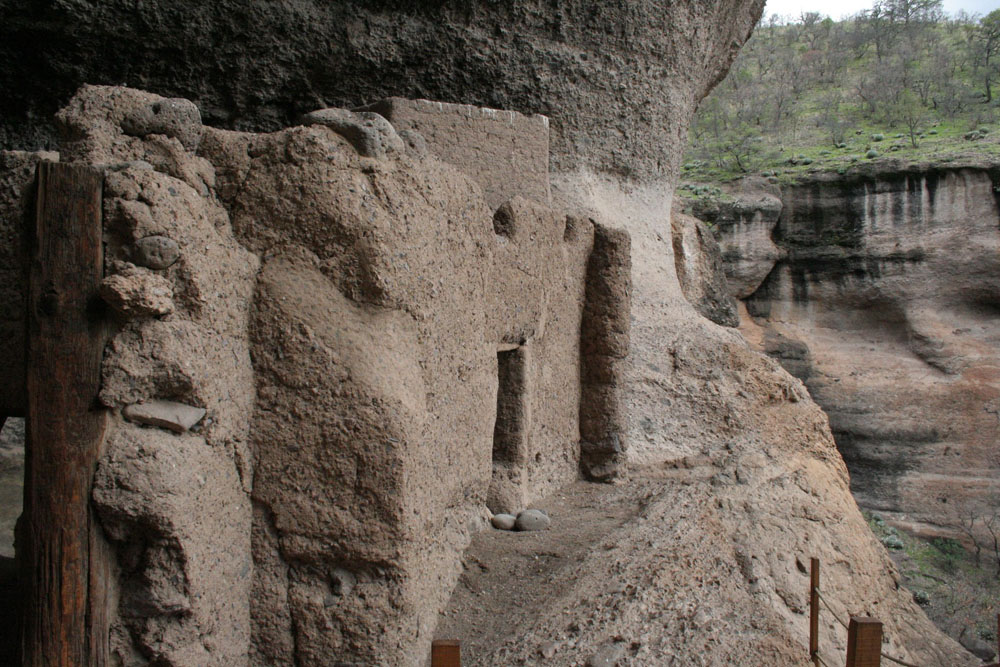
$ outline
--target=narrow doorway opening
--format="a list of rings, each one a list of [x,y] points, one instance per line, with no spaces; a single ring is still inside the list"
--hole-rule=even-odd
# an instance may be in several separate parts
[[[498,350],[498,382],[496,420],[494,428],[493,445],[493,458],[494,470],[499,466],[512,466],[523,461],[525,448],[527,413],[526,388],[526,354],[523,345],[511,348]]]

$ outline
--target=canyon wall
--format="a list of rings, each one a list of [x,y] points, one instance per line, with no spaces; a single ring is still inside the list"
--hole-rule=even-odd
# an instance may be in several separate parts
[[[843,175],[818,176],[781,190],[781,215],[766,215],[748,198],[743,200],[744,215],[725,214],[715,223],[736,289],[750,266],[758,277],[740,292],[751,320],[744,328],[762,348],[803,381],[828,415],[839,447],[851,471],[852,488],[860,503],[925,533],[956,535],[961,522],[989,515],[1000,497],[1000,455],[995,447],[1000,430],[997,408],[1000,397],[1000,330],[996,319],[1000,302],[1000,217],[998,206],[999,171],[986,165],[868,167]]]

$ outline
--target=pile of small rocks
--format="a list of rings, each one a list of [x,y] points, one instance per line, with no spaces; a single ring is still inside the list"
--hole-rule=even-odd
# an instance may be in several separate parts
[[[532,531],[547,530],[551,524],[551,519],[544,510],[532,509],[522,510],[517,516],[502,513],[493,515],[491,519],[491,523],[494,528],[501,530]]]

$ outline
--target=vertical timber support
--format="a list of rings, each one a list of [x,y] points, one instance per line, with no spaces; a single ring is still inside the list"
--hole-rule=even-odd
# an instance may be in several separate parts
[[[846,667],[881,667],[882,623],[876,619],[867,617],[851,617],[849,623]]]
[[[106,327],[98,295],[103,273],[102,223],[101,218],[103,175],[94,168],[45,162],[38,164],[36,205],[29,263],[27,388],[28,410],[25,475],[22,589],[25,593],[22,632],[22,663],[29,667],[105,666],[109,661],[108,596],[111,557],[90,503],[92,477],[105,437],[108,413],[96,404]]]

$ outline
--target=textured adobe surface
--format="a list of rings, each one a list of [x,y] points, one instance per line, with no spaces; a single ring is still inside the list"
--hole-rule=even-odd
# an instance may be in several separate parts
[[[401,98],[390,98],[365,107],[387,118],[398,131],[417,131],[423,138],[429,151],[438,158],[453,165],[476,181],[483,189],[488,205],[494,209],[513,196],[518,195],[544,203],[550,200],[548,173],[549,151],[549,120],[541,115],[526,116],[515,112],[421,100],[408,100]]]

